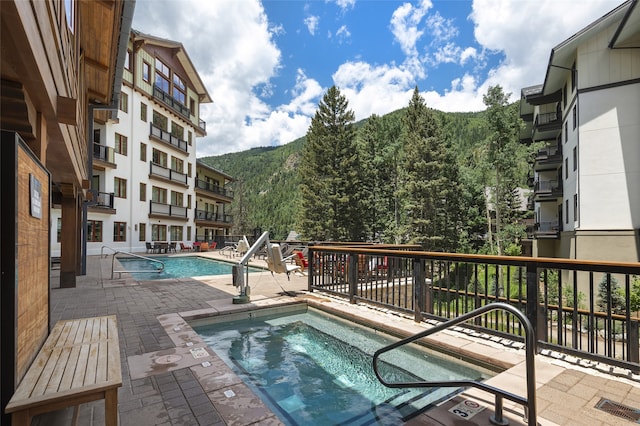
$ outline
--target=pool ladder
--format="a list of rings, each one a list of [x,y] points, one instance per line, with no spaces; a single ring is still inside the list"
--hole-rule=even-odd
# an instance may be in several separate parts
[[[114,278],[114,273],[118,273],[120,279],[122,273],[160,273],[165,270],[165,265],[162,261],[130,252],[115,249],[111,247],[107,246],[102,246],[101,251],[101,259],[104,255],[104,249],[108,249],[113,251],[113,254],[111,266],[111,280],[115,279]],[[122,270],[114,271],[114,266],[116,255],[120,253],[135,257],[156,263],[160,263],[160,268],[152,270]]]
[[[536,342],[533,328],[527,317],[517,308],[502,302],[496,302],[481,307],[459,317],[449,320],[429,329],[384,347],[375,352],[373,358],[373,369],[379,381],[385,386],[392,388],[439,387],[464,387],[468,386],[480,389],[493,394],[495,398],[494,414],[490,419],[491,423],[498,425],[508,425],[508,420],[503,417],[503,397],[524,406],[526,419],[528,426],[537,426],[536,401],[535,363]],[[527,397],[525,398],[476,380],[464,380],[429,382],[388,382],[384,380],[379,372],[377,363],[380,355],[398,347],[454,326],[494,310],[501,310],[509,312],[517,317],[525,329],[525,353],[527,389]]]

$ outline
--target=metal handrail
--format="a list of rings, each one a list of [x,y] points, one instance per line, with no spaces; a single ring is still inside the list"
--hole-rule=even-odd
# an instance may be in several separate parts
[[[495,395],[495,413],[490,419],[493,424],[504,425],[509,423],[502,417],[503,397],[524,406],[528,426],[537,426],[535,367],[536,341],[533,327],[527,317],[517,308],[502,302],[496,302],[481,307],[468,313],[440,324],[434,327],[386,346],[376,351],[373,356],[373,369],[379,381],[385,386],[392,388],[433,387],[459,387],[468,386],[480,389]],[[518,318],[525,329],[525,344],[527,392],[527,398],[523,397],[475,380],[464,380],[433,382],[387,382],[383,379],[378,370],[377,362],[380,355],[398,347],[438,332],[494,310],[502,310],[510,312]]]
[[[121,273],[160,273],[164,271],[165,267],[165,263],[159,260],[152,258],[129,252],[115,249],[111,247],[107,246],[101,246],[101,258],[103,257],[105,248],[113,251],[112,263],[111,268],[111,279],[114,280],[114,272],[118,272],[121,278]],[[114,266],[116,255],[120,253],[127,254],[127,255],[135,257],[160,264],[162,266],[158,269],[154,270],[128,270],[114,271]]]

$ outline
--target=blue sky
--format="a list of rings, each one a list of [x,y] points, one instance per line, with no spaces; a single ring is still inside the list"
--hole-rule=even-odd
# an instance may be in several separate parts
[[[515,100],[520,97],[520,88],[542,83],[552,48],[622,3],[622,0],[429,0],[403,1],[380,0],[136,0],[133,29],[182,43],[204,82],[214,103],[203,106],[200,116],[207,122],[208,136],[197,141],[197,157],[244,150],[254,147],[280,145],[305,135],[317,106],[328,88],[335,84],[347,98],[358,121],[375,113],[381,115],[406,106],[416,84],[429,107],[445,111],[478,111],[484,109],[482,97],[490,86],[500,84]]]

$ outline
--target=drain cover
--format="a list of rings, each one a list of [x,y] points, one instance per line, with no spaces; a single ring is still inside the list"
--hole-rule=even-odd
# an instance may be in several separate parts
[[[596,404],[595,408],[599,409],[607,413],[638,423],[640,420],[640,410],[615,402],[605,398],[601,398],[599,402]]]
[[[165,355],[167,356],[162,356],[155,359],[156,364],[169,364],[174,363],[182,359],[182,356],[178,355]]]

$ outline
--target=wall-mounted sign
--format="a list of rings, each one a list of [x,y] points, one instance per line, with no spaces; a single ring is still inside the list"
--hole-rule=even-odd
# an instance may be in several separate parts
[[[42,204],[41,183],[34,175],[30,174],[30,214],[34,217],[40,219],[42,218]]]

